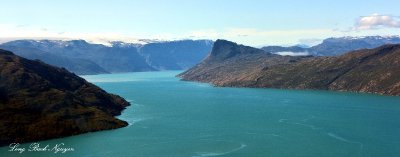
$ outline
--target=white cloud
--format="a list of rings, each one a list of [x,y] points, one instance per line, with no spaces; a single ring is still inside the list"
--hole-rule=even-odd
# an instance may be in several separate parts
[[[38,27],[27,25],[0,24],[0,43],[13,40],[22,39],[53,39],[64,40],[83,39],[89,42],[108,45],[110,41],[121,41],[131,43],[144,43],[142,39],[157,40],[161,41],[170,40],[193,39],[209,39],[213,40],[220,39],[225,39],[246,45],[258,47],[269,45],[290,45],[301,44],[314,45],[320,42],[322,39],[330,37],[351,36],[380,35],[400,35],[397,30],[397,28],[377,29],[373,29],[362,31],[350,31],[346,32],[327,28],[313,29],[268,29],[242,28],[202,29],[178,32],[164,32],[160,33],[152,32],[142,32],[138,33],[133,31],[131,32],[119,32],[117,29],[110,32],[105,31],[101,32],[83,32],[68,30],[58,30],[54,28],[48,28],[42,26]],[[359,23],[359,29],[366,27],[364,23]],[[392,22],[391,26],[397,26],[398,22]],[[395,21],[395,17],[391,18]]]
[[[261,47],[267,45],[291,45],[298,44],[300,39],[302,39],[306,37],[311,38],[317,38],[319,39],[327,37],[335,36],[339,36],[344,33],[342,33],[339,31],[335,31],[331,29],[302,29],[280,30],[264,30],[252,28],[228,28],[220,30],[214,30],[212,29],[195,31],[187,33],[186,38],[199,39],[225,39],[233,41],[238,43],[252,46]]]
[[[276,52],[276,54],[283,56],[305,56],[310,54],[307,52],[296,52],[284,51],[282,52]]]
[[[21,26],[21,25],[0,24],[0,42],[2,42],[19,39],[55,39],[62,40],[83,39],[89,42],[108,45],[110,41],[120,41],[134,43],[141,43],[140,39],[174,40],[187,39],[210,39],[214,40],[219,39],[227,39],[242,44],[253,46],[260,46],[268,44],[288,45],[297,44],[299,40],[305,37],[314,38],[321,38],[321,36],[325,36],[329,37],[338,33],[330,29],[304,29],[282,30],[264,30],[252,28],[237,28],[213,29],[203,29],[184,32],[170,33],[172,32],[154,33],[148,33],[144,32],[140,33],[129,32],[131,33],[109,32],[77,32],[61,30],[57,30],[52,28],[37,27],[26,25]]]
[[[400,28],[400,21],[398,17],[387,15],[373,14],[369,16],[364,16],[357,19],[355,26],[353,29],[354,30],[365,30],[376,29],[384,27],[393,28]]]
[[[100,32],[96,33],[90,32],[74,32],[56,31],[52,29],[35,27],[25,25],[22,27],[18,25],[0,24],[0,43],[9,41],[13,40],[24,39],[51,39],[64,40],[83,39],[89,42],[101,44],[105,44],[105,45],[109,44],[109,41],[121,41],[134,43],[138,43],[142,42],[139,39],[123,35],[119,33],[113,32]]]

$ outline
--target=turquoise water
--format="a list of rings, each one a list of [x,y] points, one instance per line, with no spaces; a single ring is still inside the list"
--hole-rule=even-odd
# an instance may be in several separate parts
[[[221,88],[213,87],[208,84],[181,81],[173,76],[180,72],[174,71],[167,72],[152,72],[83,76],[89,81],[112,93],[118,94],[130,101],[133,105],[126,109],[120,117],[130,123],[129,127],[108,131],[98,132],[40,142],[40,145],[53,145],[63,143],[74,150],[63,154],[51,152],[10,152],[8,147],[0,147],[0,156],[58,156],[107,157],[111,156],[160,157],[202,157],[211,156],[252,157],[394,157],[400,156],[400,97],[381,96],[377,95],[338,92],[235,88]],[[20,147],[28,147],[28,143]]]

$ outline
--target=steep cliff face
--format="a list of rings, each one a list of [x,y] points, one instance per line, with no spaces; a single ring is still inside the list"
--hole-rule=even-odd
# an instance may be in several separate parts
[[[13,142],[26,142],[68,136],[94,131],[113,129],[123,127],[128,123],[115,118],[129,103],[122,98],[116,95],[110,94],[70,72],[64,69],[51,66],[39,61],[33,61],[19,57],[8,51],[0,50],[0,145],[7,145]]]
[[[256,53],[249,53],[246,55],[241,55],[213,62],[207,60],[213,60],[211,55],[203,62],[183,73],[178,75],[184,80],[207,82],[220,86],[252,87],[267,88],[315,89],[350,91],[373,93],[392,95],[400,95],[400,45],[387,45],[373,49],[365,49],[352,52],[336,57],[294,57],[271,55],[260,52]],[[212,54],[217,54],[221,52],[225,54],[229,53],[214,48]],[[214,44],[223,44],[227,46],[232,44],[216,43]]]
[[[210,54],[206,61],[221,61],[234,57],[239,57],[242,55],[261,54],[267,56],[273,55],[271,53],[267,53],[263,51],[262,50],[247,46],[241,45],[236,44],[236,43],[225,40],[217,40],[214,45]]]

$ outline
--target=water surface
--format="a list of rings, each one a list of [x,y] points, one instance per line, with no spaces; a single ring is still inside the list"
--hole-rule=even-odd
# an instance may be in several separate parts
[[[169,71],[165,72],[151,72],[84,76],[84,78],[110,92],[120,95],[132,103],[119,118],[126,120],[130,125],[124,128],[108,131],[98,132],[40,142],[41,145],[64,143],[67,147],[73,147],[75,151],[63,154],[57,153],[57,156],[105,157],[114,156],[157,157],[195,157],[216,156],[247,157],[372,157],[398,157],[400,153],[400,98],[396,97],[340,92],[263,89],[235,88],[224,88],[214,87],[208,84],[181,81],[174,77],[179,71]],[[7,151],[9,147],[1,147],[0,156],[54,156],[54,152],[28,152],[20,153]],[[21,146],[27,147],[29,143]]]

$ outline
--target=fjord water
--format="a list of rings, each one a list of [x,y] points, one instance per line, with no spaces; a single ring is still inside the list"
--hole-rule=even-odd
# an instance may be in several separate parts
[[[297,156],[316,157],[398,157],[400,153],[400,97],[395,97],[353,93],[304,90],[253,89],[245,88],[226,88],[214,87],[208,84],[181,81],[174,77],[179,71],[168,71],[166,72],[150,72],[83,76],[84,78],[110,92],[120,95],[132,103],[122,114],[119,118],[128,121],[130,125],[120,129],[90,133],[81,135],[39,142],[42,146],[64,143],[66,147],[73,147],[75,151],[63,154],[50,152],[25,152],[20,154],[16,152],[9,152],[7,147],[0,148],[0,156],[63,156],[100,157],[119,156],[152,157],[185,157],[218,156],[245,157],[293,157]],[[24,144],[25,148],[30,144]]]

